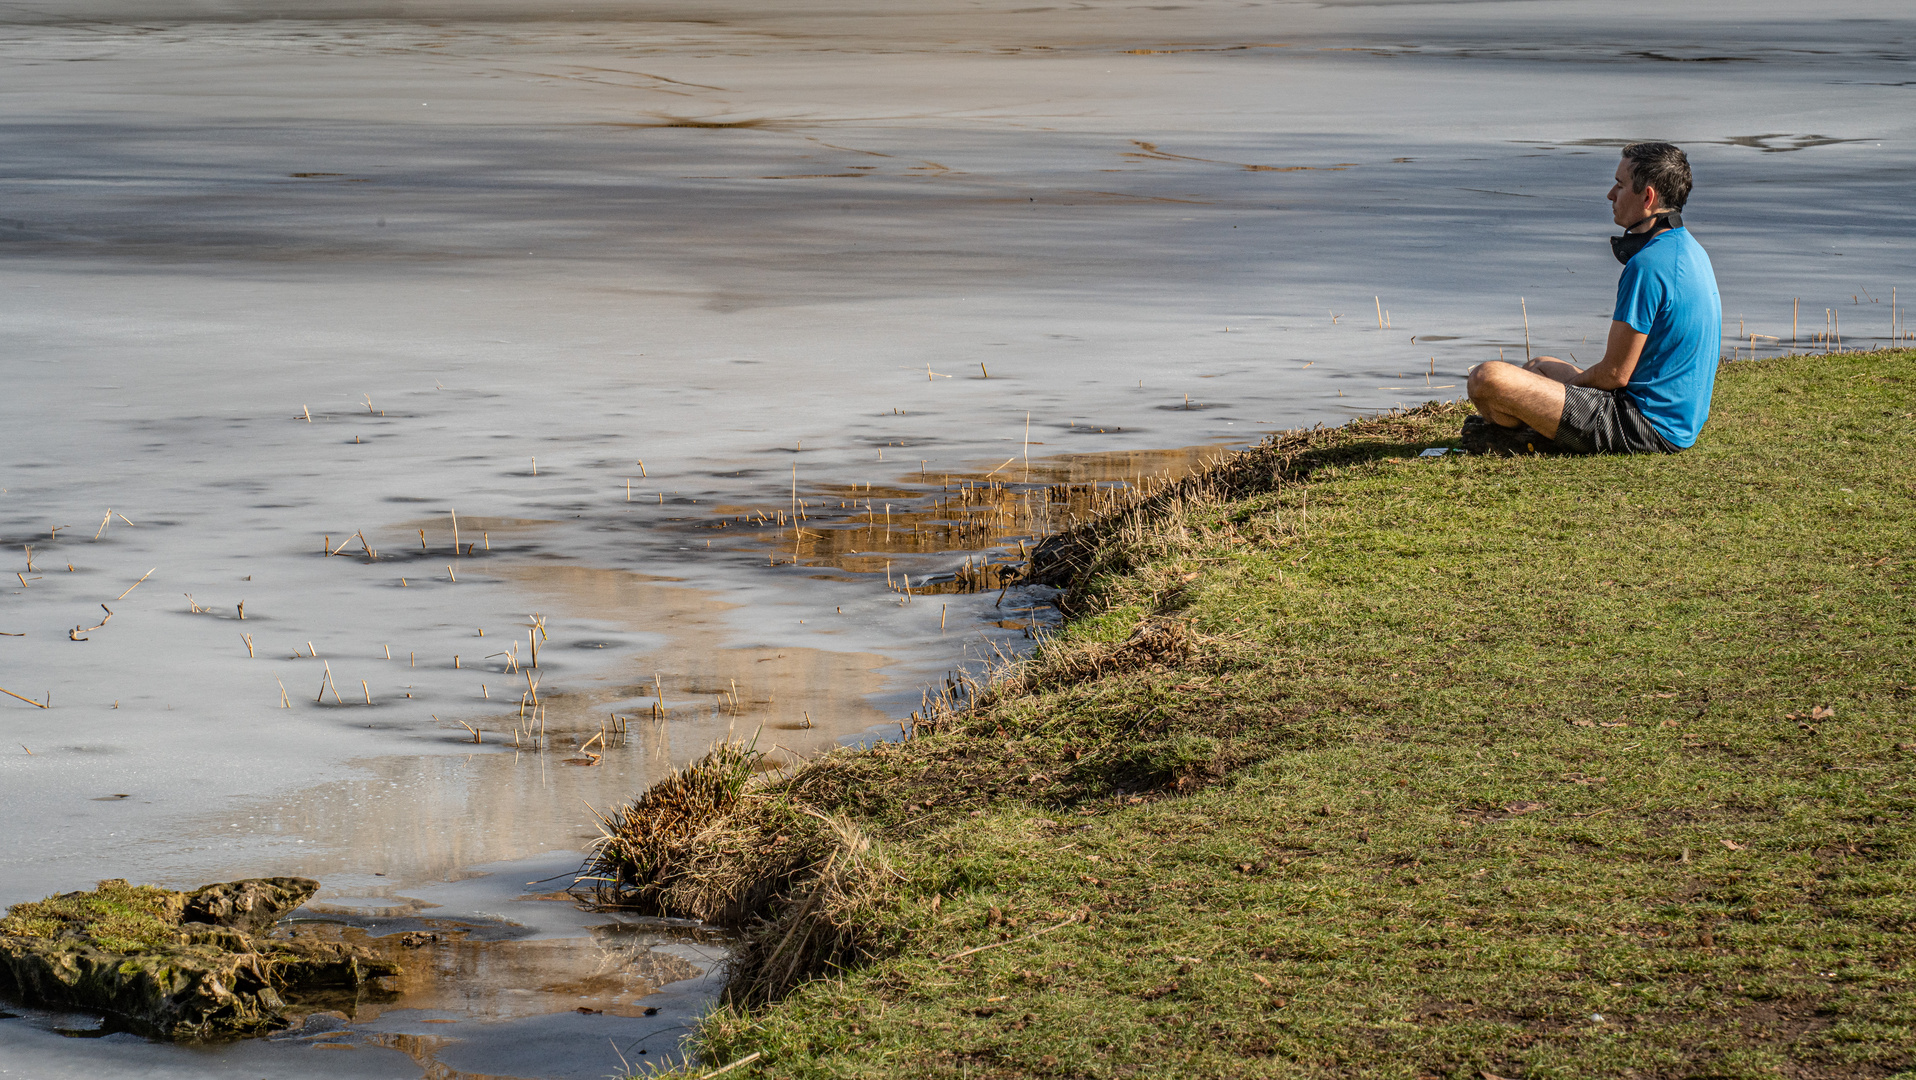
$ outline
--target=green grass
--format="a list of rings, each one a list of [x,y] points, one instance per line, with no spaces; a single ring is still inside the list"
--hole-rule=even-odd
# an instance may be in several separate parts
[[[1916,527],[1916,352],[1790,358],[1724,367],[1709,428],[1696,448],[1675,457],[1414,460],[1413,449],[1453,438],[1461,410],[1436,408],[1373,428],[1306,482],[1226,501],[1192,501],[1106,540],[1097,577],[1075,592],[1075,619],[1024,675],[936,734],[871,753],[836,756],[809,791],[869,829],[904,877],[878,917],[889,952],[753,1012],[724,1008],[703,1025],[699,1051],[712,1066],[761,1053],[734,1077],[1116,1077],[1127,1076],[1916,1077],[1916,852],[1910,830],[1916,799]],[[1180,628],[1182,645],[1141,647],[1139,626]]]
[[[147,885],[134,886],[119,878],[99,882],[95,891],[70,893],[12,906],[0,921],[0,935],[47,939],[84,938],[103,950],[128,954],[153,951],[176,944],[183,894]]]

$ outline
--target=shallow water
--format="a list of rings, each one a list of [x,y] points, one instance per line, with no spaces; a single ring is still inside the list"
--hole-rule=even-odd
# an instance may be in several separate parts
[[[1112,483],[1176,469],[1270,431],[1458,393],[1468,364],[1526,350],[1595,355],[1615,278],[1604,193],[1619,141],[1664,136],[1689,146],[1700,180],[1687,217],[1716,260],[1731,336],[1769,352],[1837,323],[1848,345],[1884,343],[1910,279],[1912,20],[1903,4],[1665,3],[1031,5],[357,3],[79,0],[1,15],[0,351],[0,533],[19,573],[1,608],[0,684],[54,708],[0,698],[12,751],[0,757],[0,903],[122,876],[179,886],[252,873],[312,873],[333,897],[415,892],[478,866],[582,847],[591,817],[729,733],[799,756],[843,740],[887,737],[945,673],[1022,647],[1043,595],[951,591],[945,575],[999,561]],[[35,1067],[50,1076],[88,1053],[65,1039]],[[1046,483],[1079,484],[1075,505],[1032,495]]]
[[[265,1038],[218,1046],[155,1045],[91,1016],[15,1006],[4,1028],[7,1075],[31,1077],[80,1073],[169,1077],[350,1076],[428,1076],[448,1080],[520,1076],[605,1077],[630,1064],[678,1061],[681,1040],[719,986],[725,937],[685,921],[649,919],[589,908],[551,890],[577,865],[578,853],[550,853],[538,859],[477,867],[449,882],[401,892],[375,886],[373,895],[337,896],[307,905],[276,931],[279,935],[349,941],[373,948],[402,965],[402,973],[358,989],[320,992],[288,1002],[293,1026]]]

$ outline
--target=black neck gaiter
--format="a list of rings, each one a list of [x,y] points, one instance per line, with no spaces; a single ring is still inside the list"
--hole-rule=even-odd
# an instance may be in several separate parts
[[[1657,235],[1666,230],[1682,227],[1682,221],[1679,211],[1663,211],[1650,217],[1658,223],[1642,233],[1628,232],[1620,236],[1610,238],[1610,244],[1617,261],[1625,264]]]

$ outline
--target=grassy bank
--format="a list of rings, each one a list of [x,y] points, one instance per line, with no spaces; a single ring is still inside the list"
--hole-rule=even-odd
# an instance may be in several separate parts
[[[910,743],[828,758],[768,791],[756,838],[726,850],[804,841],[778,822],[819,817],[861,858],[857,903],[832,905],[794,876],[754,931],[763,951],[829,908],[841,970],[715,1013],[699,1035],[707,1068],[759,1053],[728,1077],[1496,1076],[1887,1076],[1916,1069],[1916,845],[1916,625],[1909,606],[1916,575],[1916,352],[1787,358],[1725,367],[1705,439],[1674,458],[1412,458],[1416,448],[1453,441],[1463,411],[1451,406],[1294,440],[1181,499],[1167,496],[1081,545],[1070,627],[981,703]]]

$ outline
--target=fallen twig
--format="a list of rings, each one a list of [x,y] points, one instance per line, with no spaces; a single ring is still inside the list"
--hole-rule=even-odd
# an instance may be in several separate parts
[[[982,951],[1025,942],[1081,920],[1084,913],[1078,912],[1059,923],[1034,932],[1021,938],[974,947],[945,957],[947,961],[954,960]]]
[[[756,1051],[751,1054],[730,1063],[717,1069],[702,1074],[699,1080],[708,1080],[754,1061],[762,1056],[762,1051]]]

